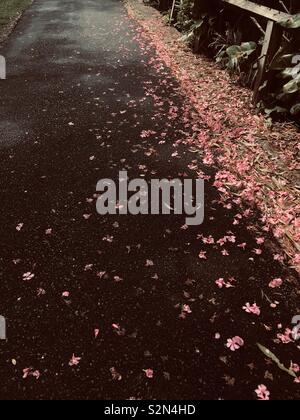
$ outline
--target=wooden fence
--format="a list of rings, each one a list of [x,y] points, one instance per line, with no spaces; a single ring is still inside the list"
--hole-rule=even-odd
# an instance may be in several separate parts
[[[281,44],[283,35],[285,28],[280,23],[280,22],[294,19],[294,15],[277,10],[264,6],[258,4],[248,0],[219,0],[227,7],[232,7],[238,9],[242,12],[248,13],[249,15],[258,16],[266,21],[266,27],[264,40],[258,63],[258,69],[254,87],[253,102],[255,105],[260,99],[261,86],[264,84],[266,78],[268,67],[274,56],[279,49]],[[201,6],[205,7],[209,2],[209,0],[196,0],[197,8],[201,10]]]
[[[279,23],[279,22],[293,19],[293,16],[289,14],[257,4],[247,0],[222,0],[222,2],[240,9],[247,12],[261,17],[267,19],[267,24],[264,41],[262,46],[262,50],[258,64],[258,70],[254,88],[253,101],[255,105],[260,100],[260,89],[265,80],[267,68],[280,46],[284,28]]]

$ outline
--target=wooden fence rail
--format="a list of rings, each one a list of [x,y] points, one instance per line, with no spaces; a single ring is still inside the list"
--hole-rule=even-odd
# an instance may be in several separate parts
[[[251,1],[245,0],[220,0],[224,3],[235,6],[243,10],[251,13],[265,18],[274,22],[279,22],[283,20],[286,20],[292,17],[291,15],[283,12],[260,5]]]

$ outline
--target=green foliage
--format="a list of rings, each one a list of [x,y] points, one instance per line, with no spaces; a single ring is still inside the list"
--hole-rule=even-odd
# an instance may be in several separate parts
[[[191,21],[191,25],[188,31],[186,31],[182,37],[179,39],[184,42],[189,42],[193,40],[196,34],[200,31],[204,24],[204,20],[202,18],[201,20],[195,21],[196,22]]]
[[[226,48],[226,51],[222,51],[217,54],[216,59],[218,63],[222,63],[224,65],[229,69],[233,70],[236,69],[240,69],[240,63],[246,60],[250,57],[251,53],[252,54],[256,51],[257,45],[255,42],[245,42],[240,45],[233,45]]]
[[[293,116],[298,116],[300,113],[300,56],[289,53],[284,48],[280,48],[270,65],[269,71],[276,73],[276,88],[273,81],[273,87],[272,84],[272,78],[266,82],[263,88],[266,90],[265,98],[262,105],[265,109],[265,112],[270,115],[276,112],[277,113],[289,114]]]
[[[292,18],[285,20],[279,21],[280,25],[288,29],[295,29],[300,28],[300,14],[297,14],[292,17]]]
[[[181,0],[180,8],[179,9],[177,15],[177,19],[176,26],[179,30],[184,31],[188,31],[193,23],[192,17],[192,13],[194,6],[194,0]]]

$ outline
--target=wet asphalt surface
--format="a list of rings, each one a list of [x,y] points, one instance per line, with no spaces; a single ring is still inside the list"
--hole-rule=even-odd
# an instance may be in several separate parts
[[[120,170],[127,168],[130,178],[174,178],[183,174],[196,176],[186,167],[196,158],[186,145],[178,145],[179,158],[173,157],[175,143],[188,129],[183,117],[183,103],[177,84],[168,69],[157,62],[152,47],[137,42],[138,26],[128,19],[122,3],[116,0],[37,0],[26,12],[1,52],[8,61],[8,80],[0,82],[0,186],[1,202],[0,225],[0,312],[8,321],[8,341],[0,341],[0,399],[252,399],[258,383],[267,383],[273,398],[299,398],[299,386],[275,366],[267,363],[256,347],[257,340],[273,349],[277,322],[289,327],[299,300],[292,284],[286,283],[279,296],[271,290],[269,298],[281,299],[281,306],[274,312],[261,292],[272,278],[286,277],[291,275],[274,260],[267,248],[259,257],[250,251],[257,247],[254,236],[243,221],[238,225],[232,225],[238,208],[229,210],[218,204],[218,194],[211,181],[206,183],[205,223],[200,227],[183,228],[185,216],[98,216],[95,207],[96,182],[104,177],[116,179]],[[197,239],[198,234],[220,238],[232,231],[239,243],[247,242],[245,251],[233,244],[228,245],[229,256],[224,257],[217,246],[206,246]],[[245,303],[254,301],[265,309],[263,318],[252,318],[240,309]],[[238,287],[220,293],[215,284],[216,279],[231,276],[238,278]],[[227,338],[241,335],[247,345],[233,354],[224,345]],[[26,367],[40,372],[40,378],[21,378]],[[279,348],[286,364],[292,359],[290,347]],[[79,366],[68,366],[73,353],[81,359]],[[180,316],[183,304],[190,305],[191,313]],[[22,277],[27,271],[35,274],[34,278],[25,282]],[[147,378],[143,369],[154,369],[154,378]],[[274,375],[274,382],[264,379],[266,369]],[[123,379],[115,380],[110,369],[114,367]],[[199,250],[207,251],[207,260],[198,259]],[[153,130],[152,136],[141,137],[142,130]],[[213,175],[213,169],[201,167],[206,174]],[[273,327],[271,332],[262,327],[264,323]],[[221,340],[214,339],[217,332],[221,334]],[[99,336],[95,339],[94,330],[99,329]],[[67,290],[70,297],[61,296]],[[176,119],[170,116],[175,109]],[[21,231],[15,229],[23,223]]]

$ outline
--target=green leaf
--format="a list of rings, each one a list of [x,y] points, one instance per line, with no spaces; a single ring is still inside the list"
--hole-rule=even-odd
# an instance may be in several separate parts
[[[195,30],[199,29],[203,24],[204,23],[204,19],[203,21],[202,19],[197,21],[193,24],[192,28]]]
[[[258,348],[261,350],[264,355],[270,359],[275,363],[276,363],[279,368],[283,371],[287,373],[291,376],[295,378],[297,377],[296,373],[290,369],[287,369],[273,353],[268,349],[259,343],[257,343]]]
[[[282,107],[277,106],[271,109],[266,108],[265,111],[266,114],[269,115],[270,115],[275,112],[278,113],[288,113],[288,110],[287,109]]]
[[[202,20],[195,21],[190,28],[179,40],[183,42],[187,42],[193,39],[194,36],[196,32],[197,31],[202,28],[203,23],[204,25],[204,20],[200,19]]]
[[[287,68],[283,70],[280,74],[283,78],[295,78],[299,75],[300,71],[300,68],[296,67],[292,68]]]
[[[279,22],[280,25],[286,28],[290,28],[295,29],[300,28],[300,14],[295,14],[297,15],[293,15],[291,18],[283,20]]]
[[[228,56],[231,58],[233,58],[237,59],[250,56],[255,50],[256,50],[257,46],[255,42],[246,42],[241,44],[241,46],[237,45],[235,45],[228,47],[226,51]]]
[[[257,46],[258,45],[254,42],[245,42],[241,44],[241,47],[242,51],[248,53],[246,54],[250,54],[256,50]]]
[[[239,56],[243,52],[241,46],[235,45],[228,47],[226,51],[229,57],[235,57]]]
[[[190,41],[193,37],[194,36],[194,32],[192,31],[190,32],[189,32],[183,35],[179,40],[179,41],[186,42]]]
[[[299,83],[297,80],[298,79],[294,79],[292,80],[283,86],[283,91],[287,94],[292,94],[298,92],[300,90]]]

